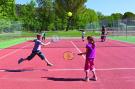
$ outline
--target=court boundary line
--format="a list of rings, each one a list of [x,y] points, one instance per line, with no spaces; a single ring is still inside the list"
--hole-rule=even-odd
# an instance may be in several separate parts
[[[28,70],[22,71],[25,72],[38,71],[84,71],[84,69],[82,68],[65,68],[61,69],[63,68],[50,69],[38,68],[34,68],[36,69]],[[125,67],[121,68],[99,68],[95,70],[98,71],[113,71],[126,70],[135,70],[135,67],[133,68],[128,67],[130,68],[123,68]],[[0,72],[6,72],[8,70],[4,69],[0,69]]]
[[[82,53],[82,51],[77,47],[73,41],[70,41],[71,43],[79,53]],[[83,55],[82,56],[85,60],[85,56]]]
[[[103,68],[101,68],[95,69],[98,71],[107,71],[120,70],[135,70],[135,66],[134,68],[126,68],[122,67],[124,68],[105,68],[107,69]],[[64,69],[48,69],[48,71],[81,71],[85,69],[79,68],[81,69],[77,68],[79,69],[75,68],[66,68]]]

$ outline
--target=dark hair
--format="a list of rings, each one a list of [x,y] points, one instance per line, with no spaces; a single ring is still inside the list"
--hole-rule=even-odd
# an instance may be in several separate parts
[[[37,34],[37,38],[41,37],[41,34]]]
[[[87,40],[91,41],[92,47],[93,48],[95,48],[95,42],[93,37],[92,36],[88,36],[87,39]]]

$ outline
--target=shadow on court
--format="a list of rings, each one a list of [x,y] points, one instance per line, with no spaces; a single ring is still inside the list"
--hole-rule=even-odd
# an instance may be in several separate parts
[[[62,78],[50,77],[40,77],[43,78],[47,78],[47,80],[58,81],[71,81],[69,82],[74,81],[85,81],[85,79],[83,78]],[[90,79],[90,81],[94,81],[96,80]]]
[[[47,80],[58,81],[86,81],[82,78],[62,78],[50,77],[40,77],[43,78],[47,78]]]
[[[0,69],[0,72],[27,72],[40,71],[49,71],[47,69],[41,68],[35,68],[37,69],[33,68],[27,68],[29,69],[25,68],[27,69]]]
[[[28,72],[33,71],[33,69],[0,69],[1,72]]]

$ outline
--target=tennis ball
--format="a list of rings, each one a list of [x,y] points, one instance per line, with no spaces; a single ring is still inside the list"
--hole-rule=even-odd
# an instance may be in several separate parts
[[[72,16],[72,12],[68,12],[68,16],[71,17]]]

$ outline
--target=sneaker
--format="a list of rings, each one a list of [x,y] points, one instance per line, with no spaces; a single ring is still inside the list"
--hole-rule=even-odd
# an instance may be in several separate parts
[[[89,82],[89,78],[87,76],[85,79],[86,82]]]
[[[53,64],[49,63],[47,63],[47,66],[53,66]]]
[[[25,59],[21,58],[18,60],[18,64],[22,63],[24,60]]]
[[[90,79],[90,80],[97,81],[97,77],[93,77],[91,78]]]

